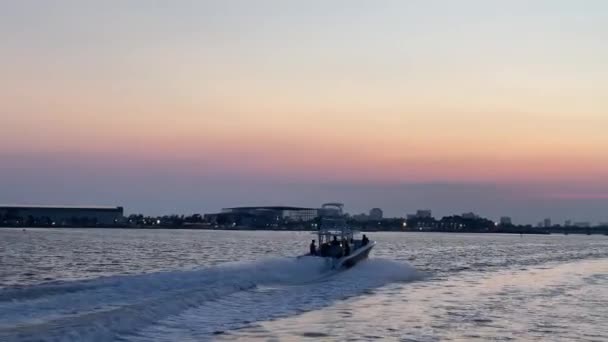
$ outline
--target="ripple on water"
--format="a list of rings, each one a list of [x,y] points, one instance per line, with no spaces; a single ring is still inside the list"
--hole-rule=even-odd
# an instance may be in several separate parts
[[[319,332],[304,332],[297,334],[300,336],[310,338],[319,338],[330,337],[330,335],[325,333]]]
[[[608,317],[607,306],[608,271],[590,275],[589,268],[582,267],[556,272],[561,264],[608,257],[608,239],[572,236],[558,239],[550,236],[529,237],[489,235],[373,233],[378,245],[374,252],[376,259],[412,261],[420,271],[432,274],[423,281],[396,286],[370,285],[359,275],[348,278],[348,295],[327,300],[322,291],[331,291],[332,282],[323,283],[313,292],[310,286],[283,287],[258,294],[252,287],[234,287],[241,294],[211,302],[193,300],[208,288],[197,279],[172,278],[165,283],[137,281],[137,291],[130,287],[140,274],[168,270],[200,268],[227,262],[256,260],[268,255],[291,256],[295,254],[294,241],[307,241],[307,234],[294,232],[239,232],[116,230],[28,230],[27,239],[11,230],[0,229],[0,250],[4,251],[0,265],[1,287],[17,285],[27,288],[42,288],[43,292],[16,293],[21,301],[1,303],[2,320],[24,326],[38,320],[40,329],[52,327],[53,317],[61,312],[76,315],[106,310],[111,305],[118,312],[87,316],[92,330],[104,319],[108,319],[107,336],[115,336],[114,327],[126,341],[142,335],[142,339],[174,340],[237,339],[284,340],[306,338],[315,340],[380,338],[422,341],[477,339],[509,340],[514,336],[521,340],[533,339],[550,340],[557,336],[572,340],[587,335],[589,339],[601,339],[608,335],[603,321]],[[134,274],[115,288],[82,287],[73,292],[69,287],[73,279],[90,279],[96,285],[100,276],[112,277],[121,274]],[[68,285],[55,288],[40,285],[51,280],[66,281]],[[127,290],[132,292],[109,304],[109,299]],[[400,268],[388,268],[384,276],[398,272]],[[121,317],[138,324],[118,324]],[[141,308],[144,312],[141,319],[132,313]],[[75,324],[76,316],[60,322]],[[96,298],[87,295],[98,291],[103,294]],[[83,311],[66,308],[69,306],[84,307]],[[201,320],[201,311],[209,318]]]

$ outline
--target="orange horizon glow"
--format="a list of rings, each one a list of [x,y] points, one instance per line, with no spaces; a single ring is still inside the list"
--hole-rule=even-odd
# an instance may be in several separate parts
[[[198,13],[217,13],[207,21],[191,17],[180,7],[181,17],[167,19],[160,8],[115,7],[124,17],[98,8],[87,9],[87,22],[55,12],[42,20],[18,5],[5,10],[31,24],[32,31],[20,32],[18,23],[4,23],[5,55],[9,62],[4,68],[0,92],[4,131],[0,138],[0,155],[67,155],[85,160],[101,159],[118,167],[126,161],[144,167],[154,162],[161,168],[174,163],[195,173],[210,169],[271,179],[336,180],[384,182],[483,181],[488,182],[543,182],[558,181],[603,182],[608,170],[608,96],[607,71],[604,57],[608,56],[603,34],[569,16],[571,8],[546,7],[564,16],[558,22],[534,14],[518,18],[518,26],[508,14],[498,14],[481,1],[466,11],[459,6],[409,8],[394,4],[349,16],[337,10],[315,27],[301,11],[289,11],[289,7],[251,8],[252,17],[242,18],[242,9],[199,3]],[[588,23],[605,23],[602,10],[589,11]],[[286,21],[269,13],[280,9],[294,21]],[[160,25],[157,20],[169,20],[173,26]],[[514,3],[512,10],[523,10]]]

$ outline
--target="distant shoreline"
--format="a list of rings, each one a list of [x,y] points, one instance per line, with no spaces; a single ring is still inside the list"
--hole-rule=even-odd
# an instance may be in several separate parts
[[[608,235],[608,229],[597,228],[587,229],[573,227],[566,229],[562,228],[553,230],[525,230],[517,231],[517,229],[511,230],[475,231],[469,231],[465,230],[459,231],[437,230],[433,229],[413,230],[379,229],[360,229],[364,232],[387,232],[410,233],[445,233],[456,234],[460,233],[467,234],[503,234],[528,235]],[[86,227],[82,226],[36,226],[32,227],[14,226],[0,226],[0,228],[7,229],[21,230],[34,229],[118,229],[141,230],[194,230],[217,231],[272,231],[295,232],[315,232],[315,230],[307,229],[261,228],[248,228],[244,227],[232,228],[227,228],[199,226],[181,226],[177,227],[169,226],[90,226]]]

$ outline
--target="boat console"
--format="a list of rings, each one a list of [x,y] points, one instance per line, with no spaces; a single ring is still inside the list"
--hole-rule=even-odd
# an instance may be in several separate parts
[[[345,216],[343,212],[343,204],[339,203],[328,203],[323,205],[320,211],[321,223],[316,233],[318,238],[318,248],[316,256],[329,259],[334,269],[347,268],[354,266],[358,262],[368,257],[371,250],[376,243],[368,240],[365,235],[360,239],[354,239],[359,232],[353,230],[347,225]]]

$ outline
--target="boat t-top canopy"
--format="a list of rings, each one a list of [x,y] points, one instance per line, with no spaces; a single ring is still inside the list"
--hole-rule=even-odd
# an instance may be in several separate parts
[[[347,226],[346,219],[343,210],[344,205],[341,203],[327,203],[322,205],[321,218],[321,223],[317,232],[319,240],[319,244],[329,243],[332,239],[335,236],[341,240],[349,240],[353,238],[354,234],[359,233],[351,229]]]
[[[349,239],[355,235],[360,233],[360,231],[347,228],[345,229],[324,229],[313,233],[313,234],[318,235],[327,236],[331,237],[332,236],[338,236],[342,237],[343,236]]]
[[[326,203],[322,205],[322,208],[330,208],[334,207],[335,208],[340,208],[338,209],[343,210],[344,204],[336,202],[332,202],[330,203]]]

